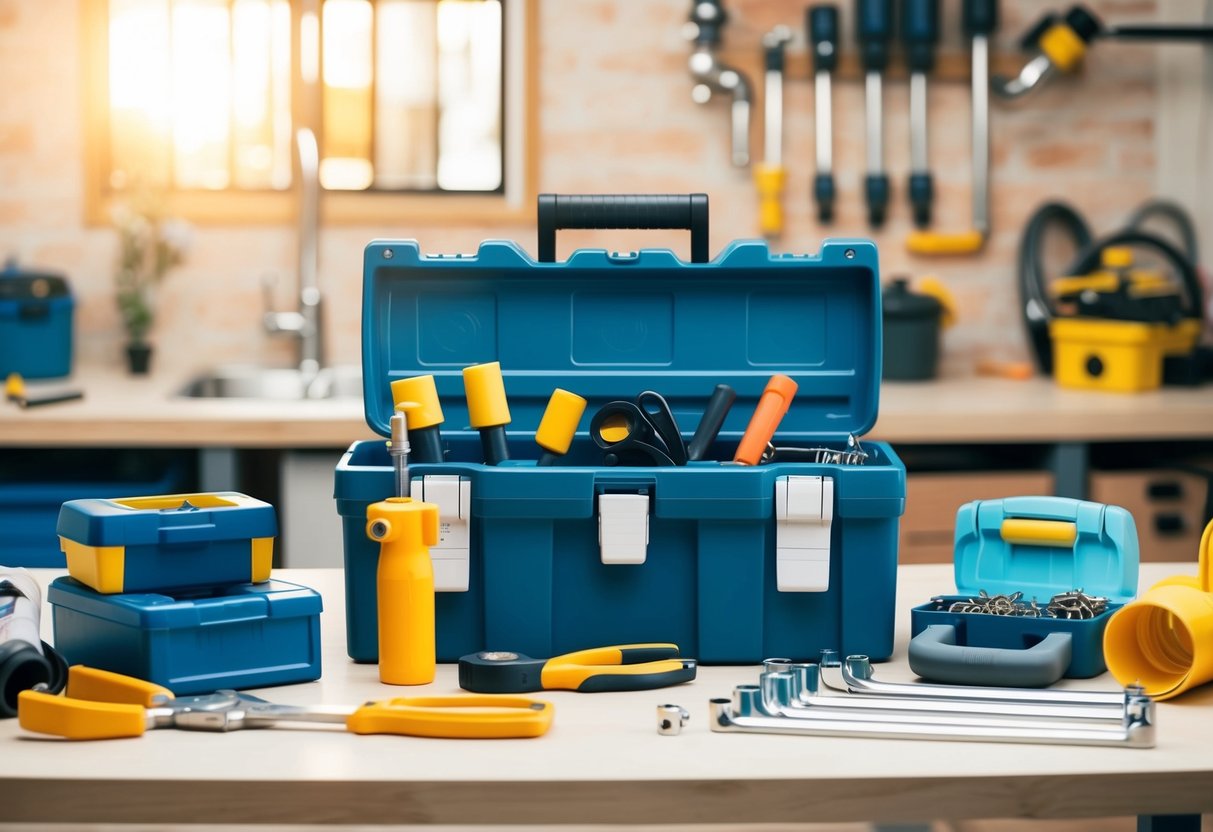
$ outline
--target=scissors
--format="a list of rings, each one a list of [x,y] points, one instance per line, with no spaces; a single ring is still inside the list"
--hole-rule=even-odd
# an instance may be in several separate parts
[[[633,401],[612,401],[600,408],[591,420],[590,433],[594,441],[604,452],[604,465],[628,464],[633,465],[674,466],[686,465],[688,457],[686,446],[667,402],[660,394],[653,391],[643,391]]]
[[[79,665],[70,668],[64,697],[34,690],[23,690],[18,697],[18,720],[22,729],[72,739],[105,739],[141,736],[147,729],[162,728],[223,732],[248,728],[266,728],[281,722],[338,723],[355,734],[388,734],[442,738],[520,738],[541,736],[549,729],[554,712],[552,704],[524,697],[478,696],[411,697],[369,702],[358,706],[298,706],[275,704],[247,694],[226,690],[206,695],[175,698],[169,690],[158,685],[120,674]]]
[[[697,664],[695,660],[680,657],[677,645],[670,643],[645,643],[594,648],[570,653],[543,660],[512,652],[487,651],[463,656],[459,662],[459,683],[463,689],[478,693],[519,693],[559,689],[588,692],[647,690],[674,685],[693,680],[696,675]]]

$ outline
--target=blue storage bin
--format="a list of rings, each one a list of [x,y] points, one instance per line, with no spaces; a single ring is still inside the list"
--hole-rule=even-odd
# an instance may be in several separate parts
[[[1139,562],[1138,540],[1133,516],[1122,507],[1056,496],[1026,496],[968,502],[959,508],[956,521],[954,568],[958,595],[944,595],[911,609],[912,636],[916,637],[932,625],[949,625],[955,628],[955,645],[1018,652],[1031,650],[1053,634],[1068,635],[1070,662],[1060,665],[1064,677],[1089,678],[1106,672],[1102,638],[1108,619],[1137,593]],[[1089,619],[1036,618],[947,611],[954,603],[976,598],[982,590],[990,595],[1023,593],[1022,602],[1036,601],[1043,608],[1053,596],[1079,589],[1088,595],[1106,597],[1109,602],[1104,613]],[[1006,540],[1003,531],[1007,521],[1041,525],[1045,532],[1060,523],[1072,527],[1073,541],[1048,543],[1047,535],[1029,544]],[[1010,652],[1004,656],[1008,664],[1030,661]],[[1038,672],[1036,668],[1025,666],[1027,673]],[[997,654],[989,654],[994,664],[998,663]],[[961,661],[963,652],[953,654]]]
[[[716,383],[731,384],[738,396],[719,435],[712,458],[729,461],[769,377],[786,373],[800,388],[777,433],[779,445],[845,447],[848,434],[863,435],[876,421],[880,378],[880,293],[876,248],[866,240],[827,240],[818,255],[773,255],[762,242],[735,242],[709,264],[701,235],[692,264],[663,249],[624,255],[578,250],[565,262],[536,262],[511,241],[485,241],[475,255],[423,255],[416,241],[373,241],[364,252],[363,367],[367,424],[386,437],[392,408],[391,380],[432,373],[444,412],[445,463],[411,464],[412,494],[442,506],[444,524],[466,524],[466,549],[433,548],[437,586],[437,649],[440,662],[483,649],[518,651],[538,658],[603,644],[668,640],[704,662],[749,663],[773,654],[808,660],[825,647],[885,659],[892,653],[898,519],[904,509],[905,467],[886,443],[864,443],[871,457],[863,466],[785,462],[748,467],[725,462],[695,462],[683,467],[605,467],[586,429],[596,408],[651,388],[666,397],[684,435],[689,438]],[[335,495],[344,530],[348,652],[357,662],[378,660],[376,574],[379,547],[365,536],[366,506],[393,494],[392,468],[382,440],[353,443],[335,471]],[[512,419],[507,433],[511,459],[498,467],[480,463],[480,438],[469,426],[461,370],[491,360],[501,363]],[[803,488],[816,495],[817,528],[828,558],[828,584],[815,591],[781,591],[793,525],[800,529]],[[535,430],[554,387],[569,389],[590,402],[569,454],[552,467],[536,467]],[[641,563],[605,563],[599,540],[599,515],[625,503],[642,507],[627,520],[647,542]],[[791,520],[777,520],[780,505],[790,505]]]
[[[47,596],[52,608],[54,645],[70,664],[82,664],[155,682],[179,695],[207,693],[226,688],[241,689],[311,681],[321,676],[320,628],[321,598],[313,589],[283,581],[236,585],[205,593],[172,596],[154,593],[101,595],[68,576],[53,580]]]
[[[22,271],[10,260],[0,272],[0,379],[14,371],[29,379],[69,376],[72,368],[74,299],[66,279],[60,274]]]
[[[235,491],[119,498],[72,500],[63,504],[58,517],[57,530],[71,576],[100,593],[176,592],[267,580],[270,576],[277,523],[274,506]]]
[[[192,464],[183,457],[182,452],[151,449],[117,450],[61,449],[8,449],[0,457],[0,524],[5,529],[0,538],[0,563],[13,566],[63,568],[67,565],[56,530],[61,506],[65,501],[87,498],[104,498],[119,494],[134,496],[174,493],[186,488],[192,479]]]

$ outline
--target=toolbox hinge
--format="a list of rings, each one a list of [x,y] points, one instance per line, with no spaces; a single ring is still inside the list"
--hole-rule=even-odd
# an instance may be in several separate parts
[[[469,587],[471,512],[471,483],[469,479],[455,475],[426,475],[410,480],[410,495],[413,499],[435,504],[439,507],[439,536],[437,545],[429,547],[433,565],[435,592],[467,592]]]
[[[832,523],[834,514],[834,481],[832,477],[812,476],[777,477],[775,484],[776,520],[776,568],[777,590],[783,592],[823,592],[829,589]]]
[[[601,494],[598,498],[599,539],[601,560],[605,564],[642,564],[646,560],[649,531],[649,496],[644,494]]]

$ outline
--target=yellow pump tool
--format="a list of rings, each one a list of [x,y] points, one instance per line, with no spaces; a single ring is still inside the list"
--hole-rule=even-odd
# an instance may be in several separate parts
[[[369,538],[381,544],[377,575],[380,680],[386,684],[419,685],[433,683],[436,671],[434,572],[428,548],[439,543],[439,509],[437,505],[413,500],[407,497],[392,497],[368,506],[366,531]]]
[[[536,443],[545,450],[536,464],[540,466],[549,466],[554,464],[558,458],[567,453],[587,405],[586,399],[569,391],[558,388],[554,390],[536,431]]]
[[[990,39],[997,26],[998,9],[996,0],[964,0],[962,11],[963,28],[971,43],[971,101],[972,227],[968,231],[947,234],[918,230],[907,237],[907,248],[911,253],[921,255],[959,255],[976,253],[983,247],[990,230],[989,186],[990,172],[989,109],[989,57]]]
[[[177,697],[163,687],[128,676],[78,665],[69,669],[66,693],[63,697],[33,690],[22,691],[18,698],[18,721],[23,730],[77,740],[137,737],[152,729],[163,728],[217,732],[270,727],[279,723],[336,723],[356,734],[388,734],[442,738],[522,738],[542,736],[549,728],[555,711],[550,703],[519,696],[456,696],[400,698],[369,702],[356,706],[300,706],[275,704],[247,694],[227,690],[201,696]]]
[[[1108,669],[1118,682],[1141,684],[1147,694],[1159,700],[1169,699],[1213,680],[1213,526],[1211,521],[1205,529],[1200,542],[1197,576],[1173,576],[1158,583],[1138,599],[1126,605],[1112,616],[1105,631],[1103,646]]]
[[[782,197],[787,173],[782,163],[783,98],[783,82],[785,63],[785,45],[792,39],[788,26],[778,25],[763,37],[765,61],[764,133],[764,162],[754,168],[755,183],[760,199],[760,228],[764,237],[775,238],[782,234],[784,223]]]
[[[470,425],[480,432],[485,464],[496,465],[509,458],[505,431],[505,427],[511,420],[499,361],[464,368],[463,375]]]

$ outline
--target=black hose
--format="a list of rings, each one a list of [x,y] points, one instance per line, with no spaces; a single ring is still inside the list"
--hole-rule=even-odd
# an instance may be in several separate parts
[[[1178,235],[1182,239],[1184,252],[1189,260],[1196,265],[1200,263],[1198,242],[1196,230],[1192,220],[1184,208],[1176,203],[1166,200],[1152,200],[1145,203],[1133,212],[1126,224],[1128,229],[1139,229],[1148,221],[1155,218],[1164,219],[1173,224]]]

